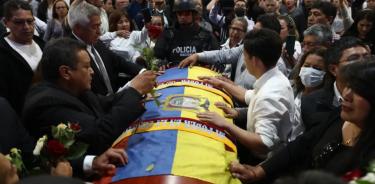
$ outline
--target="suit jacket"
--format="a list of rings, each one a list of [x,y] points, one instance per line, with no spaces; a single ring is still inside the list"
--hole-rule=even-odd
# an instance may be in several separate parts
[[[16,148],[20,149],[24,153],[32,153],[34,146],[34,142],[27,132],[19,120],[19,118],[16,113],[12,108],[5,98],[0,97],[0,112],[1,116],[0,127],[1,127],[0,132],[0,152],[4,154],[8,154],[11,148]]]
[[[334,92],[333,85],[328,85],[323,88],[313,92],[307,96],[303,96],[301,100],[301,115],[303,122],[305,126],[305,132],[309,131],[311,128],[315,126],[324,121],[321,121],[326,117],[327,113],[327,112],[331,112],[331,111],[336,108],[333,106]]]
[[[73,96],[62,89],[51,83],[43,82],[31,88],[26,99],[23,114],[23,120],[25,126],[33,137],[39,137],[45,134],[50,134],[50,129],[51,125],[57,125],[62,122],[74,122],[79,123],[81,127],[81,131],[78,135],[77,139],[90,145],[88,154],[100,154],[107,150],[119,135],[135,120],[144,112],[141,95],[134,88],[128,88],[113,96],[100,98],[89,91],[79,97]]]
[[[125,60],[116,54],[111,51],[99,40],[94,46],[104,63],[111,82],[112,88],[114,92],[115,92],[127,82],[127,79],[121,78],[120,73],[125,74],[130,77],[130,79],[137,75],[141,71],[142,67],[134,63]],[[91,59],[92,64],[95,73],[97,73],[93,75],[92,85],[92,89],[94,93],[105,95],[108,92],[101,74],[100,76],[99,70],[93,60]]]
[[[125,74],[131,78],[132,78],[138,74],[142,68],[142,67],[134,63],[125,60],[108,49],[102,41],[98,40],[94,47],[99,54],[106,68],[111,84],[113,91],[115,92],[127,82],[127,79],[121,78],[120,73]],[[106,95],[108,92],[102,76],[99,69],[95,63],[95,62],[90,55],[91,61],[91,65],[94,71],[94,74],[92,80],[92,91],[96,94]],[[73,35],[71,33],[70,37],[74,39],[78,39]]]
[[[25,96],[32,82],[33,77],[34,73],[29,65],[26,60],[7,43],[4,38],[8,35],[3,35],[0,40],[0,56],[1,60],[0,75],[0,95],[6,98],[18,115],[22,114],[21,113],[24,100]],[[42,50],[44,46],[44,43],[39,37],[34,37],[34,40]]]
[[[301,172],[304,170],[312,168],[313,154],[313,150],[322,144],[321,139],[327,135],[333,133],[328,129],[332,130],[331,126],[336,127],[342,125],[342,121],[339,116],[340,108],[337,108],[332,111],[325,117],[325,121],[314,127],[309,131],[299,136],[293,141],[289,143],[283,148],[278,151],[278,152],[261,164],[262,168],[266,171],[267,179],[273,179],[278,177],[284,174],[290,174],[293,172]]]
[[[331,130],[342,125],[342,121],[340,117],[340,107],[335,107],[331,104],[333,99],[332,92],[325,88],[323,88],[305,97],[302,101],[304,104],[305,109],[302,108],[306,116],[302,115],[304,123],[307,122],[307,125],[311,125],[305,132],[305,133],[299,136],[293,141],[289,143],[283,148],[281,149],[270,158],[261,164],[267,175],[267,179],[273,179],[283,174],[292,172],[293,171],[300,171],[304,169],[312,168],[313,150],[322,145],[322,137],[326,137],[327,135],[332,134]]]

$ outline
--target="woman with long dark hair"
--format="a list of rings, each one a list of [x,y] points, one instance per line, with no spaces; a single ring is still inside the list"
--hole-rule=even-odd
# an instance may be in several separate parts
[[[325,75],[331,75],[328,71],[328,62],[326,56],[326,49],[322,47],[318,47],[311,50],[307,52],[302,56],[300,61],[296,67],[296,74],[294,77],[294,82],[293,86],[295,97],[294,96],[295,102],[295,112],[293,125],[291,134],[289,138],[289,142],[293,140],[299,135],[303,133],[305,128],[304,127],[301,116],[301,101],[302,97],[308,95],[317,90],[323,87]]]
[[[359,12],[356,17],[355,16],[354,22],[350,28],[344,33],[344,36],[352,36],[356,37],[360,39],[369,45],[373,54],[375,53],[375,25],[375,11],[373,10],[367,9]]]
[[[353,147],[352,166],[354,168],[358,167],[359,168],[364,169],[368,166],[369,162],[375,159],[375,106],[375,61],[373,57],[371,61],[358,62],[350,64],[342,69],[343,77],[348,86],[344,89],[341,116],[345,121],[342,131],[343,131],[343,143]],[[355,131],[349,129],[346,133],[345,125],[350,123],[359,128],[356,136]]]

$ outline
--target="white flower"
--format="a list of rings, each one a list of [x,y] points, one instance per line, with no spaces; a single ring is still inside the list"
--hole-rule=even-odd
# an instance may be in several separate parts
[[[10,153],[15,154],[17,154],[21,151],[19,149],[15,148],[11,148]]]
[[[36,145],[33,151],[33,155],[38,156],[39,156],[42,149],[43,149],[44,145],[47,140],[47,136],[45,135],[42,137],[38,139],[40,140],[38,140]]]
[[[375,183],[375,173],[368,173],[363,177],[359,179],[365,181],[372,183]]]
[[[65,130],[67,127],[67,125],[62,123],[60,123],[57,127],[58,130]]]

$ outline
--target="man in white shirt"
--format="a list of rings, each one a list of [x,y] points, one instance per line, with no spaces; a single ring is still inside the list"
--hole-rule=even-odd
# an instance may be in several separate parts
[[[249,32],[244,39],[244,52],[245,64],[248,72],[256,78],[253,90],[247,90],[232,83],[223,81],[213,77],[202,77],[203,80],[217,87],[225,90],[239,100],[244,101],[248,104],[247,119],[247,130],[242,129],[233,124],[226,122],[226,120],[217,114],[212,112],[199,113],[198,116],[202,121],[207,121],[213,123],[229,132],[233,136],[241,143],[247,147],[255,156],[263,157],[268,153],[274,150],[282,144],[287,142],[287,137],[291,130],[291,122],[293,118],[294,110],[294,101],[292,89],[288,80],[279,70],[276,65],[281,53],[282,44],[279,36],[276,32],[266,29],[260,29]],[[221,104],[217,104],[219,108],[223,108],[227,112],[228,108]],[[238,116],[237,112],[232,117]]]
[[[31,84],[42,54],[42,49],[44,45],[43,41],[37,37],[34,37],[35,20],[32,13],[32,8],[27,2],[19,0],[14,1],[9,1],[4,4],[4,25],[11,31],[0,39],[0,56],[1,60],[0,75],[0,95],[6,98],[14,109],[20,116],[25,96],[28,89]]]
[[[253,89],[253,85],[255,81],[255,77],[248,73],[245,69],[243,49],[243,45],[225,50],[218,50],[206,51],[199,53],[193,54],[186,58],[180,62],[179,67],[185,67],[189,65],[194,65],[198,62],[209,64],[232,64],[231,78],[235,84],[239,85],[247,89]],[[280,24],[276,16],[265,14],[266,15],[259,16],[257,20],[258,21],[253,29],[267,28],[280,33]],[[280,70],[285,69],[285,65],[277,63]]]

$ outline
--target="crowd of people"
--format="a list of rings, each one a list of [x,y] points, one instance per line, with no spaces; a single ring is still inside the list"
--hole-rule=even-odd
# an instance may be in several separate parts
[[[173,67],[184,67],[199,65],[212,68],[223,75],[216,77],[200,76],[202,81],[227,92],[233,97],[234,108],[222,103],[214,104],[224,111],[226,117],[235,120],[233,125],[216,113],[207,111],[196,114],[198,118],[223,129],[236,139],[239,162],[232,162],[228,167],[233,176],[246,183],[306,183],[305,175],[318,183],[325,183],[314,179],[321,176],[335,183],[344,183],[339,178],[354,170],[365,171],[371,161],[375,159],[374,125],[375,87],[375,58],[371,54],[375,53],[375,0],[369,0],[145,0],[1,0],[0,45],[0,167],[0,184],[19,183],[17,172],[5,157],[13,147],[21,150],[26,167],[32,167],[36,163],[32,152],[39,137],[51,134],[51,127],[63,122],[78,122],[81,128],[77,136],[78,140],[88,144],[87,152],[81,157],[68,162],[62,161],[53,165],[49,174],[56,176],[72,176],[88,181],[128,161],[126,150],[110,148],[117,137],[145,112],[144,99],[157,86],[156,78],[163,74],[163,70]],[[150,70],[143,52],[144,48],[152,49],[160,71]],[[38,183],[65,179],[45,176],[40,178],[24,179],[24,183]],[[308,172],[296,178],[278,179],[284,176],[293,176],[310,169],[317,169],[331,174]],[[65,182],[78,183],[82,182],[74,179]]]

